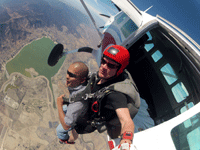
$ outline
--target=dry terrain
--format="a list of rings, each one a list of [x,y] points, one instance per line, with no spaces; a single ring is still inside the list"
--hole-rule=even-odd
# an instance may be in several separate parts
[[[96,62],[90,54],[85,53],[73,54],[69,54],[57,74],[52,79],[53,93],[50,87],[49,82],[46,77],[39,75],[34,68],[27,68],[26,71],[30,72],[31,77],[29,78],[17,72],[10,74],[6,71],[6,63],[17,55],[25,45],[30,43],[35,40],[43,37],[47,37],[58,43],[62,43],[67,51],[79,48],[84,46],[88,46],[96,49],[100,39],[96,31],[86,15],[82,14],[74,8],[59,1],[29,0],[7,0],[5,4],[0,5],[0,150],[41,150],[45,149],[50,150],[60,149],[71,150],[97,150],[108,149],[106,139],[106,133],[100,134],[96,132],[86,135],[81,135],[74,145],[63,145],[58,142],[55,129],[59,123],[57,108],[53,108],[53,97],[57,98],[63,92],[61,87],[65,81],[66,70],[73,61],[83,61],[90,67],[90,71],[94,72],[98,69]]]

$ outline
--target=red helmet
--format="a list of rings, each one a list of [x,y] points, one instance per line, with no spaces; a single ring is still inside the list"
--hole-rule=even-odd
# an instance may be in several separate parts
[[[129,63],[130,55],[128,50],[122,46],[118,45],[114,45],[110,46],[103,52],[103,56],[105,56],[111,59],[120,64],[120,67],[117,72],[116,76],[117,76],[123,72],[123,71]]]

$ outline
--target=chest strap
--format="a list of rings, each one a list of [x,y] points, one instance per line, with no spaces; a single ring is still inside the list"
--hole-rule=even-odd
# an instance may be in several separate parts
[[[78,101],[87,100],[88,98],[92,98],[94,94],[91,94],[91,90],[94,84],[95,80],[95,74],[92,74],[89,80],[88,81],[88,82],[85,89],[82,91],[74,95],[73,97],[67,98],[64,97],[64,99],[63,97],[64,103],[68,104],[73,103]]]

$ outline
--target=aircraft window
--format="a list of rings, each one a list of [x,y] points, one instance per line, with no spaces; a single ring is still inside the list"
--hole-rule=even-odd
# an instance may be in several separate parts
[[[189,96],[189,94],[186,88],[182,82],[181,82],[177,84],[172,88],[172,92],[177,102],[179,103],[185,99],[186,99],[187,96]]]
[[[186,128],[190,127],[195,124],[199,121],[199,120],[196,115],[192,117],[184,122],[185,129]],[[193,102],[188,103],[190,104],[185,103],[186,106],[182,107],[180,110],[181,114],[182,113],[186,111],[195,105],[194,104]]]
[[[144,47],[147,52],[149,52],[154,46],[154,44],[152,43],[150,44],[145,44],[145,46]]]
[[[194,130],[188,133],[187,138],[189,144],[190,150],[197,150],[197,147],[199,150],[200,146],[200,141],[199,143],[200,139],[200,127],[199,127]]]
[[[117,24],[119,24],[125,20],[128,16],[124,13],[125,14],[121,15],[122,16],[118,19],[117,20]]]
[[[184,122],[173,128],[171,132],[171,136],[172,138],[174,143],[177,150],[183,150],[181,149],[188,150],[199,150],[200,146],[200,119],[200,113],[199,113],[194,116],[190,118],[191,122],[191,126],[190,126],[187,128],[186,129],[184,125],[186,121],[187,123],[187,120]],[[195,123],[192,121],[194,117],[195,118],[198,120]]]
[[[161,53],[158,49],[157,51],[152,54],[152,57],[155,62],[156,62],[161,59],[163,55]]]
[[[147,34],[149,38],[148,41],[153,39],[152,38],[152,37],[149,31],[145,34]]]
[[[166,65],[161,68],[161,71],[168,84],[170,85],[175,82],[178,78],[175,73],[173,69],[169,63],[166,64]]]
[[[130,34],[138,29],[137,25],[130,19],[121,27],[121,30],[125,38],[127,38]]]

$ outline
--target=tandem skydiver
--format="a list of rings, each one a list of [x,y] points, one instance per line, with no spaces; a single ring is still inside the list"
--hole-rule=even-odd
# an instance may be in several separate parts
[[[82,62],[73,62],[69,67],[67,71],[66,78],[66,87],[68,90],[70,94],[68,99],[63,95],[59,96],[57,99],[57,105],[58,109],[59,119],[61,123],[57,126],[56,131],[57,131],[57,135],[61,144],[74,144],[74,140],[78,139],[78,135],[74,128],[74,125],[77,120],[77,118],[84,114],[87,110],[88,105],[87,101],[81,101],[81,98],[79,99],[80,101],[73,102],[73,97],[78,93],[86,89],[88,74],[89,70],[87,66]]]
[[[87,86],[85,91],[78,93],[75,101],[81,98],[88,101],[88,110],[85,116],[77,119],[76,124],[74,128],[78,134],[83,134],[90,133],[97,129],[100,133],[107,130],[108,134],[112,139],[117,138],[120,136],[121,138],[120,144],[127,143],[131,144],[133,139],[134,131],[134,123],[132,119],[137,114],[140,104],[140,97],[137,88],[134,83],[129,72],[125,70],[126,67],[129,63],[130,55],[127,49],[121,46],[117,45],[112,45],[103,52],[103,56],[101,60],[101,64],[98,72],[91,75],[90,80],[90,84]],[[113,148],[113,143],[109,143],[110,149]]]

